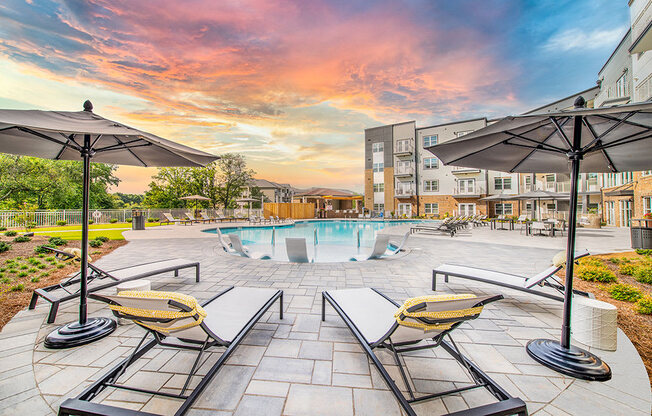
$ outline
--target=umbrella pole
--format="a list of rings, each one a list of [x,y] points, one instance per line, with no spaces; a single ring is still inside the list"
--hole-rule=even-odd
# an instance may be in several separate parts
[[[78,322],[70,323],[56,329],[47,336],[44,342],[46,348],[58,349],[74,347],[92,342],[111,334],[116,328],[116,322],[109,318],[104,317],[87,319],[88,273],[88,242],[89,226],[88,222],[89,208],[90,176],[90,160],[92,156],[91,141],[90,135],[85,135],[83,147],[81,151],[83,162],[82,228],[80,270],[80,299],[79,318]]]
[[[576,222],[575,218],[577,210],[578,185],[580,162],[583,155],[581,149],[581,138],[582,116],[574,116],[573,150],[567,154],[571,162],[571,182],[567,247],[566,275],[564,287],[564,305],[561,338],[561,342],[547,339],[537,339],[529,341],[526,348],[529,355],[538,362],[560,373],[585,380],[598,381],[606,381],[611,379],[611,371],[608,365],[595,355],[588,351],[571,345],[571,312],[573,292],[573,275],[576,231]]]

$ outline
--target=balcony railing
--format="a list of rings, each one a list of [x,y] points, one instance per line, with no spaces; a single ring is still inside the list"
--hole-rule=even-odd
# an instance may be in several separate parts
[[[397,176],[410,176],[414,175],[414,164],[412,163],[400,163],[402,164],[397,164],[394,171],[394,175]]]
[[[394,195],[395,193],[395,197],[400,198],[410,197],[414,195],[415,195],[415,190],[414,186],[397,186],[396,185]]]
[[[471,168],[454,166],[452,169],[452,173],[457,175],[458,174],[475,174],[480,173],[481,170],[476,168]]]
[[[397,141],[394,147],[394,154],[398,156],[399,155],[409,155],[413,153],[414,151],[414,144],[413,140],[399,140],[401,141]]]
[[[551,192],[566,193],[570,192],[570,183],[566,182],[546,182],[544,186],[544,190]]]
[[[455,197],[477,197],[486,193],[486,189],[484,184],[476,184],[472,187],[467,187],[469,186],[461,187],[459,186],[454,190],[453,195]]]

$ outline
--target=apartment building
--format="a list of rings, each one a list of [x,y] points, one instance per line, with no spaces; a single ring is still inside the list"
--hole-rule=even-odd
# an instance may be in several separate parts
[[[263,179],[254,179],[252,185],[258,188],[265,197],[266,202],[283,203],[290,203],[296,191],[297,190],[288,184],[281,184]],[[251,193],[248,188],[244,195],[249,196]]]

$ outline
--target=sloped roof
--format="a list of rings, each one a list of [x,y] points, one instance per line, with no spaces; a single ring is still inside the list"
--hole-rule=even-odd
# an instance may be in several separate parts
[[[308,189],[303,190],[299,190],[295,195],[295,197],[308,196],[351,196],[358,195],[354,192],[346,190],[329,188],[317,187],[313,187]]]

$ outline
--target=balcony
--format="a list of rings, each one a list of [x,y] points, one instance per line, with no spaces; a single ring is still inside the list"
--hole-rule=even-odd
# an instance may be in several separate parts
[[[547,191],[552,192],[565,193],[569,193],[570,191],[570,183],[568,182],[546,182],[544,188]]]
[[[452,174],[456,175],[477,174],[481,172],[481,170],[476,168],[471,168],[454,166],[452,169]]]
[[[413,154],[414,150],[414,141],[409,139],[407,140],[400,140],[395,143],[394,150],[394,156],[409,156]]]
[[[414,164],[412,163],[402,163],[396,165],[394,171],[394,176],[397,177],[409,177],[413,175],[414,175]]]
[[[453,191],[453,198],[478,198],[486,194],[486,189],[484,185],[478,184],[473,185],[475,186],[457,186]]]
[[[398,186],[402,184],[401,183],[397,183],[395,187],[395,198],[407,198],[411,197],[415,195],[415,188],[412,184],[405,186],[407,185]]]

